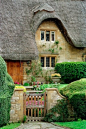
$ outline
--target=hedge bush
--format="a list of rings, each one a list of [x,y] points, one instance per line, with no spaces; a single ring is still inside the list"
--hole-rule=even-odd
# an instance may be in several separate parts
[[[61,63],[57,63],[55,67],[56,72],[61,74],[61,76],[62,80],[66,83],[70,83],[70,82],[78,80],[82,78],[86,78],[86,62],[65,62]]]
[[[6,78],[10,78],[10,77],[10,75],[7,74],[7,72],[6,64],[2,57],[0,57],[0,126],[2,126],[8,123],[10,118],[10,112],[11,102],[10,102],[12,94],[13,94],[14,86],[12,82],[12,80]],[[12,85],[8,86],[8,82]],[[7,76],[8,75],[9,76],[9,77],[5,77]],[[7,81],[8,79],[9,81]]]
[[[13,84],[14,84],[12,77],[7,73],[6,74],[6,83],[10,83],[9,82]]]
[[[76,119],[81,118],[82,119],[86,119],[86,79],[81,79],[77,81],[75,81],[73,82],[68,85],[60,90],[60,93],[66,97],[68,98],[66,99],[68,99],[70,103],[73,107],[75,114]]]
[[[63,100],[59,100],[57,101],[57,105],[56,105],[51,109],[50,109],[44,118],[44,121],[49,122],[56,122],[59,121],[57,122],[61,121],[59,122],[67,121],[67,119],[69,115],[68,111],[67,102],[65,99],[61,99]],[[58,115],[57,116],[57,114],[58,114]]]

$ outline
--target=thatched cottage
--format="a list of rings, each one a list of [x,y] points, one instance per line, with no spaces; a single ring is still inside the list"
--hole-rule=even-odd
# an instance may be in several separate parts
[[[42,63],[42,67],[46,68],[50,68],[54,67],[56,62],[71,61],[86,61],[86,1],[84,0],[0,0],[0,54],[6,61],[9,74],[13,77],[14,81],[18,81],[20,82],[25,80],[25,68],[26,68],[28,63],[30,63],[32,59],[33,60],[39,59]]]

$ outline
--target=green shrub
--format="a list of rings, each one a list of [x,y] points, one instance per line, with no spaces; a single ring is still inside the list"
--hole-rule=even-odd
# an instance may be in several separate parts
[[[7,88],[9,87],[8,84],[9,81],[11,81],[7,78],[10,78],[5,76],[11,76],[7,74],[7,71],[6,64],[2,57],[0,57],[0,126],[2,126],[8,123],[10,118],[10,113],[11,101],[10,103],[11,96],[13,92],[14,88],[13,87]]]
[[[65,62],[61,63],[57,63],[55,67],[56,72],[61,74],[61,76],[62,80],[66,83],[69,83],[73,81],[78,80],[82,78],[86,78],[86,62]]]
[[[86,90],[83,92],[79,92],[72,95],[70,99],[70,102],[73,107],[76,114],[76,118],[86,119],[86,100],[85,96]]]
[[[13,94],[13,90],[14,92],[15,85],[11,83],[8,83],[9,94],[12,96]]]
[[[74,111],[76,115],[77,120],[78,118],[85,119],[86,119],[86,96],[85,98],[86,90],[86,79],[81,79],[77,81],[75,81],[73,82],[68,85],[60,90],[60,93],[68,98],[68,99],[70,103],[73,107]]]
[[[68,98],[71,98],[72,95],[78,92],[82,92],[80,91],[84,92],[82,91],[86,90],[86,79],[81,79],[77,81],[75,81],[69,84],[65,87],[60,90],[60,93]]]
[[[67,119],[69,115],[67,105],[67,101],[65,99],[59,100],[58,99],[57,103],[58,104],[51,109],[50,110],[46,115],[44,118],[44,121],[50,122],[61,121],[67,121]],[[58,115],[57,116],[57,114],[58,114]]]
[[[9,82],[13,84],[14,84],[12,77],[7,73],[6,74],[6,81],[7,85]]]
[[[25,81],[24,86],[30,86],[30,84],[26,82]]]
[[[26,122],[27,116],[25,114],[23,118],[23,123]]]

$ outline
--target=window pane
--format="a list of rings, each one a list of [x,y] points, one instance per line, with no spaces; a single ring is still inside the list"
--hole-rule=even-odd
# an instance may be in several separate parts
[[[46,57],[46,67],[50,67],[50,58],[48,57]]]
[[[51,32],[51,41],[52,41],[56,40],[54,39],[55,35],[55,32]]]
[[[46,41],[50,41],[50,31],[46,31]]]
[[[41,40],[44,40],[44,31],[41,31]]]
[[[55,57],[51,57],[51,67],[55,67]]]
[[[44,67],[44,57],[41,57],[41,66]]]

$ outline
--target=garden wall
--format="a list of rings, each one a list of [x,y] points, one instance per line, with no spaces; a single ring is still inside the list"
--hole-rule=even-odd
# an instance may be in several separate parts
[[[24,117],[23,108],[25,107],[23,101],[24,100],[23,97],[23,92],[24,94],[23,89],[16,89],[15,88],[14,93],[11,99],[11,105],[10,118],[10,122],[14,122],[23,121],[23,115]],[[57,100],[60,100],[64,98],[58,91],[56,88],[47,88],[46,91],[47,96],[46,101],[46,109],[47,111],[57,104]]]
[[[24,120],[23,119],[23,89],[16,89],[15,88],[14,93],[11,99],[11,105],[10,118],[10,122],[16,122]]]

